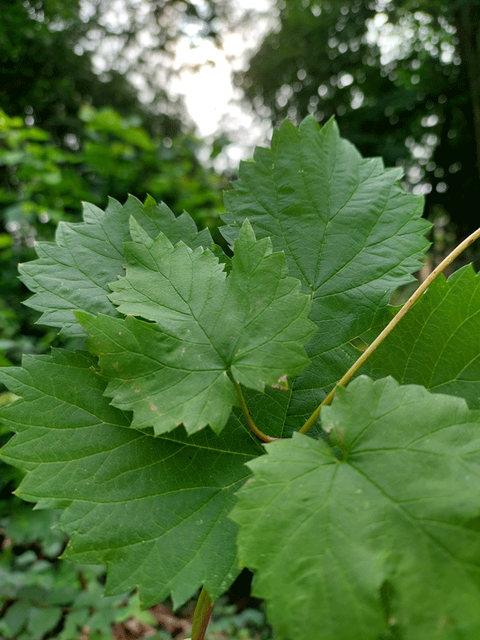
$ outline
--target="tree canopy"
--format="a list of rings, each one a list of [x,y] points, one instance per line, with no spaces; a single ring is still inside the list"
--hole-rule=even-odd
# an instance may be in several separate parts
[[[316,0],[282,0],[277,3],[280,14],[279,28],[268,34],[257,52],[250,60],[248,69],[239,77],[246,95],[262,116],[272,118],[275,125],[287,117],[297,123],[310,112],[321,123],[336,114],[343,134],[356,144],[363,154],[383,157],[388,165],[403,163],[407,169],[407,178],[415,192],[426,194],[426,215],[447,211],[462,236],[471,225],[470,205],[478,199],[480,168],[480,47],[477,37],[480,25],[480,6],[471,0],[450,3],[439,0],[394,0],[387,2],[320,2]]]
[[[172,136],[177,134],[187,117],[182,105],[167,94],[166,83],[174,65],[175,44],[184,33],[195,33],[199,37],[217,40],[219,31],[231,13],[230,0],[207,0],[201,4],[191,0],[171,0],[167,2],[146,1],[141,3],[122,0],[113,4],[105,0],[88,1],[42,0],[2,0],[2,20],[0,26],[0,105],[9,116],[21,115],[50,132],[57,142],[64,142],[67,135],[83,136],[83,124],[77,116],[82,105],[89,104],[97,108],[114,107],[123,117],[142,112],[145,125],[150,132]],[[138,97],[142,89],[144,94],[141,101]]]

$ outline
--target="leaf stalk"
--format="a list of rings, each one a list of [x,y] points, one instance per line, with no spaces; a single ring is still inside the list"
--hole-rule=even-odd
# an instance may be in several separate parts
[[[247,406],[240,386],[235,380],[231,374],[230,377],[234,385],[242,412],[247,422],[247,423],[254,435],[262,441],[267,443],[279,440],[279,438],[275,438],[263,433],[255,424],[250,414]]]
[[[204,640],[206,631],[214,605],[207,590],[203,586],[196,605],[193,619],[191,640]]]
[[[429,275],[418,287],[412,295],[389,323],[349,369],[320,404],[301,428],[299,432],[305,434],[319,418],[322,407],[330,404],[332,401],[338,388],[345,386],[370,356],[418,300],[425,291],[441,272],[455,260],[463,251],[480,237],[480,227],[455,248]]]

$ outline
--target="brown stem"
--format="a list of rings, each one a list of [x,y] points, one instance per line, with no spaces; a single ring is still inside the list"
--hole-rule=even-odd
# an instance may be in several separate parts
[[[439,274],[470,245],[480,237],[480,227],[461,243],[437,266],[420,286],[416,290],[390,322],[362,354],[339,381],[300,429],[299,433],[307,433],[319,417],[322,407],[331,403],[338,388],[345,386],[373,352],[384,340],[393,329],[412,307]]]

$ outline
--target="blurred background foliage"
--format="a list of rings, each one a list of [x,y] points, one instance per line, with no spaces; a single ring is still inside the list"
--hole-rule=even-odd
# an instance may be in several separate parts
[[[17,263],[34,258],[34,244],[37,239],[53,239],[56,225],[62,220],[75,221],[80,219],[82,200],[105,207],[109,196],[124,201],[130,192],[143,200],[148,193],[158,201],[162,200],[179,213],[185,210],[193,212],[198,225],[211,227],[214,234],[222,204],[221,189],[227,184],[224,178],[202,167],[195,155],[201,143],[189,133],[180,133],[172,139],[166,136],[155,141],[141,125],[140,116],[121,117],[111,106],[97,110],[91,106],[82,106],[78,119],[83,125],[81,146],[76,135],[72,134],[72,149],[62,148],[49,132],[36,126],[27,126],[21,117],[10,117],[0,110],[0,199],[3,227],[0,232],[0,264],[2,269],[0,319],[1,330],[0,357],[4,363],[17,363],[22,353],[44,351],[56,334],[34,326],[36,316],[20,303],[29,294],[17,278]]]
[[[17,278],[17,264],[35,258],[35,240],[53,240],[58,221],[79,221],[82,200],[104,207],[109,195],[123,202],[129,192],[143,200],[148,194],[167,203],[178,215],[186,209],[200,226],[209,226],[218,242],[218,215],[222,210],[222,192],[232,176],[213,172],[212,159],[228,147],[229,139],[242,134],[228,129],[228,113],[215,140],[198,140],[186,108],[166,90],[176,64],[176,45],[181,38],[213,42],[219,49],[240,25],[270,24],[268,31],[258,35],[259,47],[244,54],[244,69],[234,75],[234,83],[243,100],[245,112],[256,116],[256,123],[278,125],[286,116],[297,124],[310,113],[322,124],[334,114],[343,133],[366,156],[382,155],[387,166],[404,166],[406,188],[426,196],[425,214],[434,224],[427,269],[431,269],[453,243],[478,226],[479,215],[471,206],[480,200],[480,5],[479,0],[270,0],[267,6],[243,10],[241,0],[0,0],[0,335],[0,365],[18,365],[22,353],[42,353],[54,346],[73,346],[60,341],[55,332],[35,324],[37,313],[21,304],[29,294]],[[125,638],[186,636],[192,611],[187,609],[176,616],[166,608],[142,614],[134,597],[99,598],[103,588],[103,571],[56,561],[66,541],[59,532],[51,529],[58,515],[48,511],[34,511],[11,494],[22,478],[19,471],[0,462],[0,636],[17,640]],[[261,609],[251,610],[247,586],[237,585],[237,593],[220,604],[211,631],[211,638],[268,638],[270,633]],[[478,252],[473,247],[464,259],[476,262]],[[13,397],[0,388],[0,402],[9,402]],[[0,445],[11,436],[0,426]]]
[[[298,123],[310,112],[321,124],[333,115],[337,117],[342,134],[355,144],[364,156],[382,156],[387,166],[404,165],[410,189],[426,196],[426,215],[431,218],[448,216],[457,237],[463,237],[478,227],[478,216],[471,206],[480,196],[480,4],[474,0],[380,0],[376,2],[321,0],[278,0],[279,21],[250,60],[248,68],[237,76],[237,81],[258,113],[277,124],[287,117]]]

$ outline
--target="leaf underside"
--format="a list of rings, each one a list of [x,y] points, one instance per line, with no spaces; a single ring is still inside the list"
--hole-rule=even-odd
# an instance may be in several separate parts
[[[442,274],[433,282],[423,296],[368,359],[361,372],[375,378],[391,375],[401,384],[420,384],[435,393],[443,393],[464,398],[471,409],[480,409],[480,278],[468,264],[450,276],[447,281]]]
[[[65,508],[59,525],[71,536],[64,558],[84,563],[108,565],[107,593],[116,594],[138,587],[143,606],[151,606],[172,595],[174,606],[180,606],[204,584],[215,599],[226,590],[238,573],[235,542],[236,526],[226,518],[234,502],[234,493],[249,475],[244,463],[262,452],[259,444],[236,418],[232,417],[227,431],[220,438],[208,430],[188,438],[182,428],[158,439],[129,428],[130,416],[111,406],[103,393],[106,383],[93,369],[94,358],[83,352],[54,351],[52,355],[24,357],[23,368],[9,368],[0,372],[0,379],[22,398],[1,411],[3,423],[18,433],[2,450],[4,460],[28,471],[16,494],[45,507]]]
[[[212,241],[208,230],[198,232],[192,219],[186,213],[176,219],[166,204],[158,204],[149,196],[144,204],[131,195],[123,206],[112,198],[105,212],[91,204],[84,203],[83,223],[59,223],[54,242],[40,242],[36,244],[38,259],[19,266],[21,280],[35,294],[25,304],[42,312],[39,323],[60,328],[62,335],[72,337],[77,336],[84,337],[85,333],[76,321],[72,311],[78,310],[114,316],[118,315],[112,303],[108,300],[109,284],[124,273],[124,255],[123,242],[129,239],[129,220],[133,216],[152,238],[162,231],[168,234],[172,242],[182,241],[190,246],[212,246]]]
[[[267,600],[267,610],[278,639],[307,637],[316,640],[370,640],[397,636],[403,640],[478,638],[480,633],[480,411],[470,411],[464,401],[449,396],[432,395],[420,386],[399,386],[391,377],[376,382],[362,376],[341,391],[332,406],[324,409],[324,424],[331,433],[332,446],[295,433],[294,438],[267,445],[268,454],[248,463],[255,475],[239,492],[239,502],[231,515],[240,526],[239,549],[241,562],[256,571],[252,593]]]
[[[308,318],[310,299],[299,291],[299,281],[288,277],[283,253],[272,253],[268,238],[257,242],[249,223],[245,223],[236,242],[231,272],[226,277],[222,265],[211,251],[199,248],[194,251],[182,243],[173,246],[165,235],[161,233],[154,242],[133,220],[132,243],[126,243],[127,276],[112,284],[111,299],[126,316],[126,320],[102,316],[95,317],[77,312],[76,317],[90,336],[87,345],[91,352],[99,356],[101,371],[110,380],[106,393],[118,408],[134,411],[133,428],[153,427],[156,434],[167,432],[182,423],[190,434],[208,425],[218,433],[224,428],[236,401],[236,393],[230,375],[239,383],[262,392],[265,384],[278,384],[280,379],[301,372],[309,362],[303,347],[315,330]],[[151,322],[145,322],[129,316],[139,316]]]
[[[396,288],[412,280],[411,274],[420,268],[423,254],[428,246],[423,234],[430,228],[429,223],[422,219],[423,198],[405,192],[399,183],[402,173],[400,169],[385,170],[381,158],[364,159],[350,143],[340,137],[336,123],[332,120],[321,128],[313,117],[307,117],[297,130],[288,120],[274,133],[271,149],[257,148],[253,162],[241,162],[240,178],[225,195],[226,213],[222,217],[226,225],[221,230],[226,239],[233,243],[245,218],[249,219],[257,238],[271,237],[274,251],[284,251],[290,275],[300,279],[306,292],[312,295],[311,319],[319,329],[306,349],[312,362],[297,379],[287,410],[286,420],[297,430],[357,358],[359,352],[349,342],[377,324]]]

